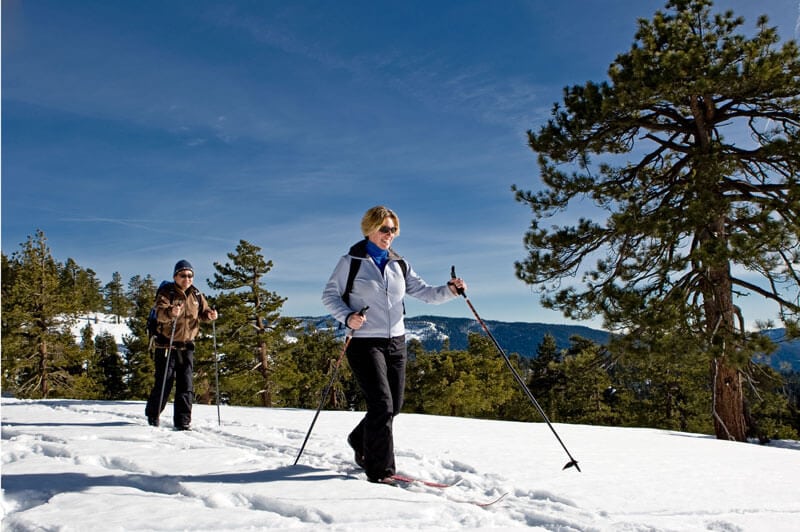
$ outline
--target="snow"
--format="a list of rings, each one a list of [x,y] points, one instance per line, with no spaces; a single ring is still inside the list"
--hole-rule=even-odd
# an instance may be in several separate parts
[[[119,350],[124,351],[123,336],[131,334],[130,328],[126,325],[127,318],[119,318],[120,323],[117,323],[117,316],[101,313],[91,313],[82,315],[74,322],[70,328],[71,333],[78,343],[82,338],[81,331],[88,323],[92,328],[92,339],[105,333],[109,334],[114,337]]]
[[[439,331],[434,323],[429,321],[419,320],[419,318],[413,318],[420,324],[416,327],[409,327],[409,323],[406,323],[406,340],[409,341],[413,339],[423,342],[427,339],[439,340],[442,341],[448,338],[448,336]]]
[[[2,399],[2,527],[3,531],[226,530],[487,530],[612,531],[703,530],[728,531],[800,531],[800,441],[780,441],[767,446],[721,441],[702,435],[657,430],[558,424],[553,426],[583,470],[560,469],[569,460],[547,425],[403,414],[394,421],[398,470],[420,478],[457,484],[443,490],[416,485],[407,489],[370,483],[354,465],[344,437],[362,416],[362,412],[322,411],[297,466],[293,464],[315,412],[307,410],[221,406],[219,425],[216,406],[195,405],[192,432],[172,431],[172,404],[168,405],[159,428],[147,426],[142,402]],[[493,500],[505,493],[504,499],[485,508],[471,503]]]

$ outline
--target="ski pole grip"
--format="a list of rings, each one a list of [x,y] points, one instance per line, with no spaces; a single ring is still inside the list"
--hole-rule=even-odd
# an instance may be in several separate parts
[[[352,330],[348,324],[349,320],[349,319],[352,315],[357,314],[361,316],[365,316],[366,311],[368,310],[369,306],[364,306],[364,307],[360,309],[357,313],[350,313],[345,320],[345,325],[347,328]]]
[[[451,279],[455,279],[457,278],[454,265],[452,265],[451,268]],[[458,295],[460,295],[464,296],[465,294],[464,290],[461,288],[456,288]]]

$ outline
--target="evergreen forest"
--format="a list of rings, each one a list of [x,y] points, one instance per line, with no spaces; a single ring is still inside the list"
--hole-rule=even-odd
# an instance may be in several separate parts
[[[136,275],[125,283],[117,272],[104,284],[92,270],[68,258],[63,263],[52,256],[44,231],[38,231],[9,256],[2,254],[2,393],[22,398],[62,398],[104,400],[145,400],[153,384],[154,367],[145,325],[159,282],[150,275]],[[215,273],[206,296],[222,317],[212,326],[206,324],[196,342],[195,403],[315,409],[319,405],[343,345],[335,322],[321,328],[281,314],[285,297],[269,290],[268,275],[273,265],[255,245],[242,240],[223,262],[214,262]],[[508,356],[552,422],[657,428],[708,434],[714,433],[707,357],[691,338],[677,330],[650,338],[617,336],[605,346],[575,335],[566,349],[560,349],[549,335],[537,346],[537,357]],[[541,417],[517,385],[493,343],[483,334],[470,333],[467,349],[453,350],[446,341],[440,350],[426,350],[419,341],[409,341],[404,412],[540,423]],[[774,439],[797,439],[800,432],[800,373],[772,369],[762,358],[744,365],[748,437],[764,442]],[[325,401],[326,409],[364,409],[359,393],[345,360]],[[130,328],[121,348],[110,334],[94,334],[90,320],[81,329],[80,339],[71,334],[70,328],[91,313],[107,313]]]

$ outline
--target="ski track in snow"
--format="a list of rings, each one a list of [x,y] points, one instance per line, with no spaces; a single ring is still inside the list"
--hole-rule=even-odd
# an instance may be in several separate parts
[[[144,416],[133,409],[122,411],[114,404],[62,401],[44,401],[37,404],[52,410],[52,420],[71,414],[70,421],[50,423],[54,433],[63,428],[87,427],[76,436],[30,435],[29,427],[48,423],[11,421],[2,425],[3,467],[20,459],[54,463],[50,466],[37,468],[55,472],[4,478],[4,513],[16,515],[3,525],[6,530],[28,530],[23,513],[47,505],[51,499],[103,489],[117,489],[120,494],[150,493],[162,497],[183,498],[199,501],[208,509],[248,510],[270,515],[270,519],[259,518],[260,527],[295,527],[298,523],[345,526],[324,504],[316,505],[319,494],[310,494],[306,501],[260,493],[259,487],[264,483],[297,479],[353,481],[363,482],[376,498],[397,498],[431,506],[430,522],[420,522],[416,515],[412,528],[434,526],[442,519],[442,512],[449,514],[454,527],[496,526],[497,517],[483,522],[481,513],[498,511],[501,506],[511,525],[538,526],[552,530],[592,530],[597,517],[581,510],[572,502],[549,492],[511,486],[500,476],[482,473],[468,464],[452,460],[433,460],[414,452],[398,451],[398,461],[404,464],[403,472],[416,477],[456,485],[443,489],[415,485],[403,490],[366,483],[364,473],[354,468],[348,446],[320,439],[307,447],[298,466],[291,466],[305,435],[304,431],[269,425],[244,425],[238,422],[225,423],[220,427],[206,423],[186,432],[173,431],[166,415],[162,415],[162,427],[121,433],[118,438],[101,442],[94,439],[91,426],[134,427],[147,424]],[[207,473],[195,473],[176,467],[179,473],[166,475],[153,472],[146,461],[115,455],[113,446],[142,446],[145,457],[153,453],[172,453],[176,448],[188,451],[213,450],[226,458]],[[501,502],[485,508],[469,505],[466,501],[489,501],[507,493]],[[92,470],[92,474],[65,472],[72,466]],[[554,523],[553,511],[564,517]]]

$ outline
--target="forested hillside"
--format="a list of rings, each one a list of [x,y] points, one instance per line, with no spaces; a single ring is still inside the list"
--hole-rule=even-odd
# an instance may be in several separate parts
[[[424,316],[408,319],[408,358],[404,412],[535,422],[542,418],[512,377],[512,367],[553,422],[662,428],[701,433],[713,432],[709,403],[707,358],[692,338],[679,335],[610,337],[607,333],[583,327],[488,321],[488,325],[510,359],[506,361],[473,319]],[[144,325],[157,289],[152,276],[134,276],[125,284],[117,272],[104,286],[93,271],[69,259],[62,263],[52,257],[43,232],[39,232],[10,257],[2,255],[2,387],[4,394],[25,398],[56,398],[126,400],[146,399],[154,383],[154,365]],[[365,408],[347,364],[342,364],[337,379],[331,380],[332,363],[342,351],[341,330],[327,317],[301,319],[282,315],[283,296],[266,289],[266,277],[272,266],[258,247],[242,240],[225,263],[214,263],[216,271],[207,299],[222,315],[213,328],[204,327],[195,343],[194,390],[196,403],[316,409],[324,389],[330,389],[325,408],[344,410]],[[797,438],[800,431],[800,374],[783,368],[779,371],[756,359],[741,366],[750,383],[747,394],[751,424],[749,436],[761,440]],[[114,328],[85,317],[102,313]]]

